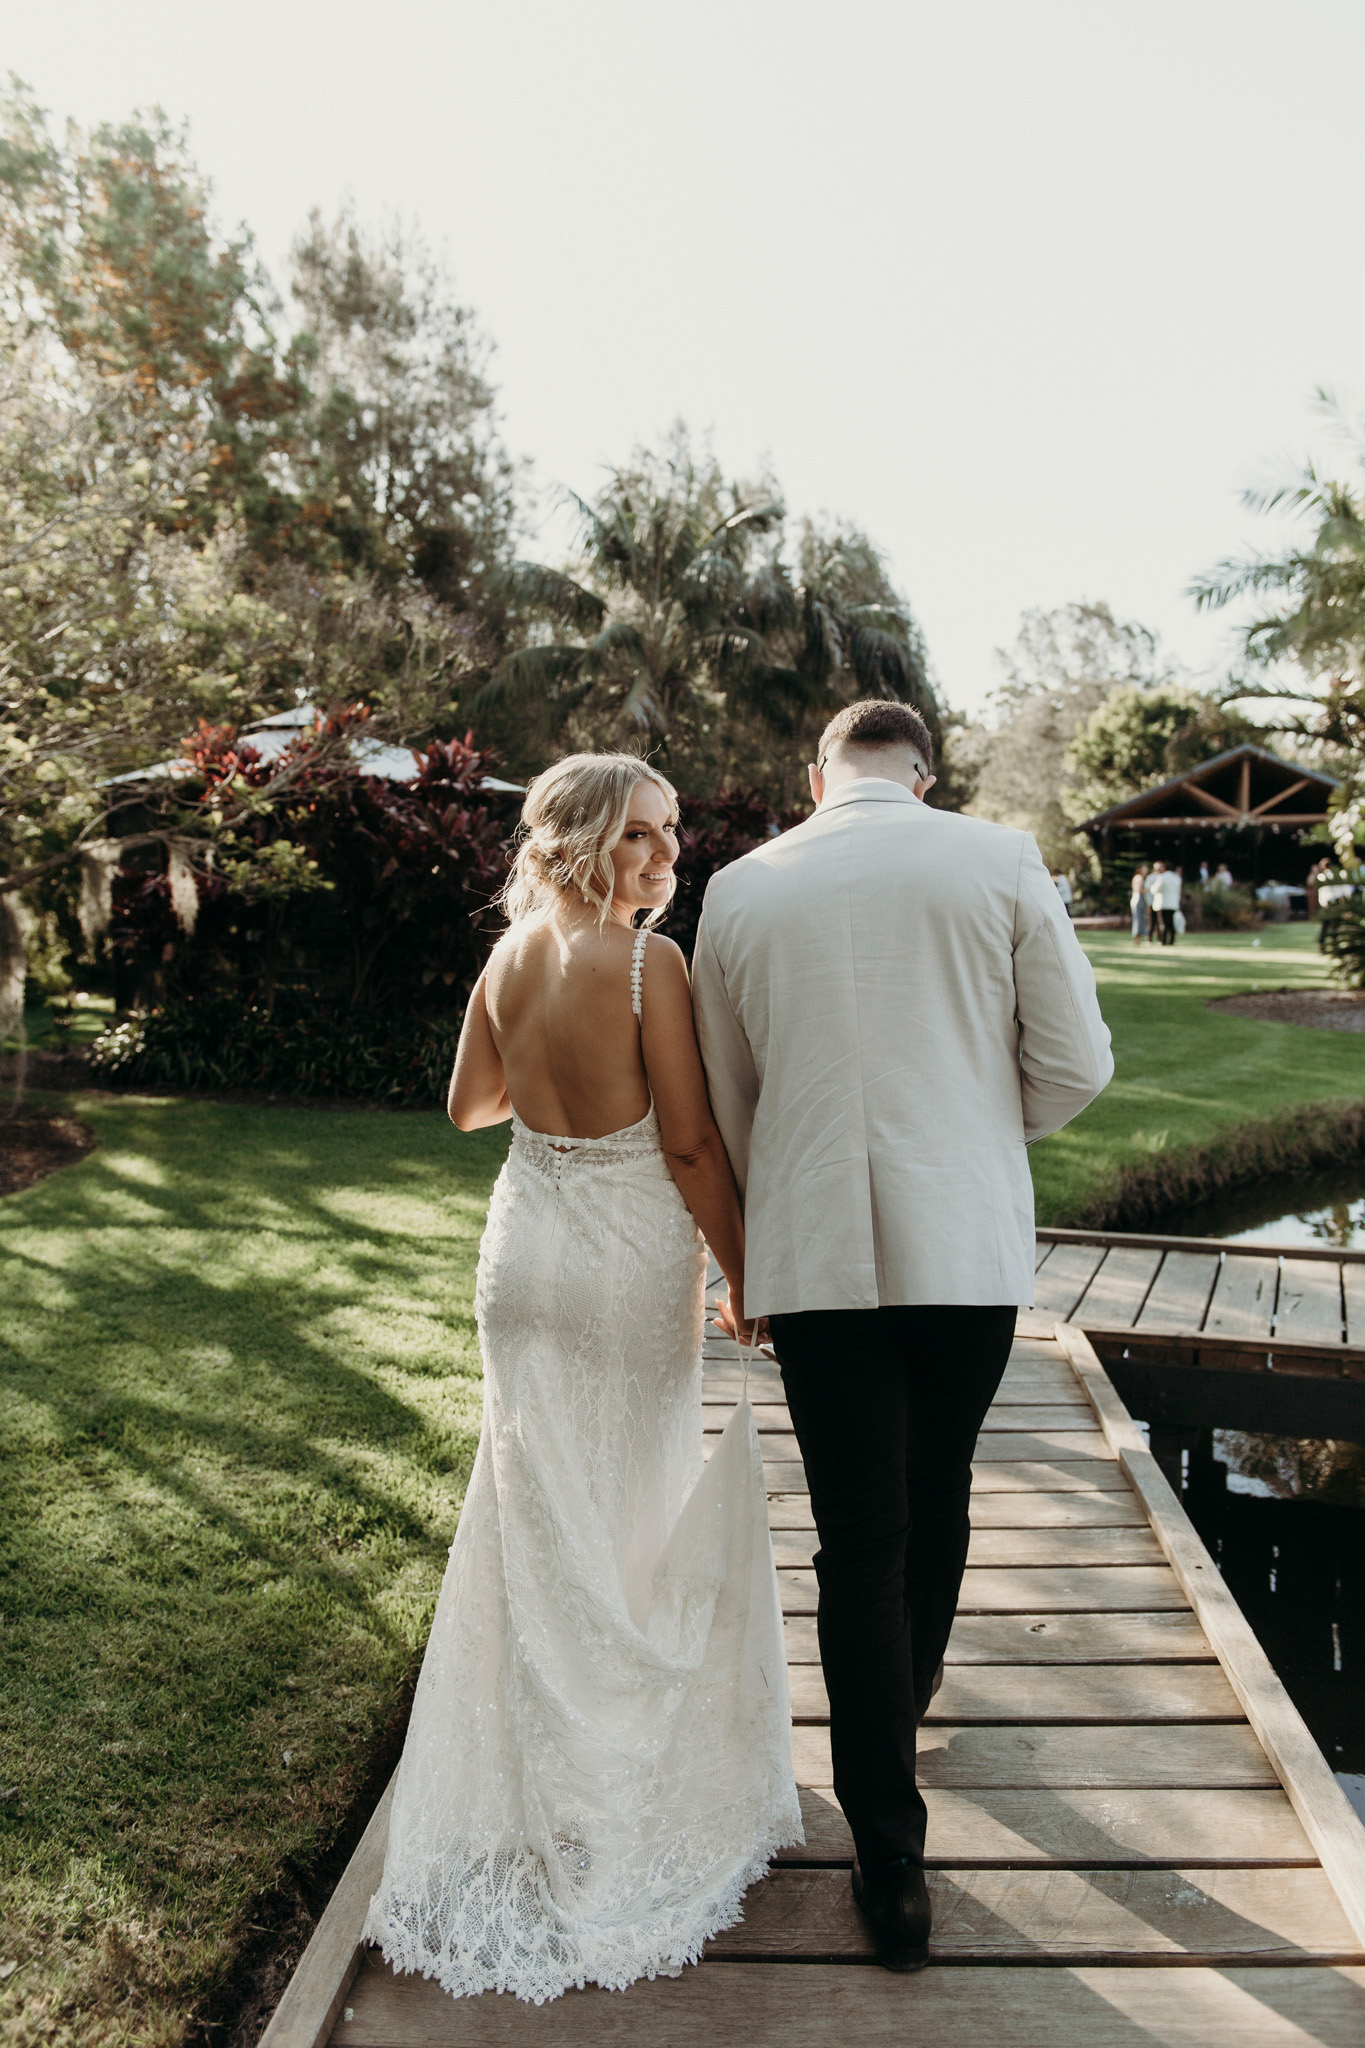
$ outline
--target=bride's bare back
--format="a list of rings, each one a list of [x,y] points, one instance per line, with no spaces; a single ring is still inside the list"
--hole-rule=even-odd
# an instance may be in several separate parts
[[[651,1100],[639,1028],[632,1011],[630,969],[636,932],[616,922],[601,928],[595,919],[572,921],[553,916],[514,928],[495,947],[483,980],[489,1027],[502,1062],[508,1099],[523,1123],[552,1136],[599,1137],[635,1124],[647,1114]]]
[[[522,817],[530,835],[518,853],[508,897],[512,921],[470,996],[450,1084],[447,1107],[453,1123],[467,1132],[517,1117],[531,1130],[552,1138],[594,1139],[640,1124],[653,1104],[663,1158],[727,1278],[735,1310],[742,1301],[743,1229],[735,1181],[712,1113],[695,1032],[686,962],[676,943],[654,932],[645,937],[632,926],[640,912],[656,914],[668,904],[677,852],[675,795],[668,784],[630,757],[569,756],[536,781]],[[584,843],[584,818],[614,777],[627,783],[623,818],[601,807],[602,844]],[[638,1021],[632,1003],[632,956],[641,942],[641,1009]],[[545,882],[547,872],[580,874],[576,886]]]

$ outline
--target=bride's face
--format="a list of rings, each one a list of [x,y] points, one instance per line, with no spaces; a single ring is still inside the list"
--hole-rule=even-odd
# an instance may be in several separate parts
[[[671,872],[679,851],[668,798],[654,782],[641,780],[635,787],[625,825],[610,855],[614,872],[613,905],[623,916],[640,909],[659,909],[668,902]]]

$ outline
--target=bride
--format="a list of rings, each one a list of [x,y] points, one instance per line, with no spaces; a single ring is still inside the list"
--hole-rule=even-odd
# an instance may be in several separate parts
[[[491,1199],[475,1294],[485,1379],[481,1441],[435,1615],[396,1785],[384,1872],[365,1927],[395,1969],[433,1976],[454,1996],[504,1989],[538,2003],[589,1982],[613,1989],[695,1962],[707,1938],[740,1917],[742,1896],[777,1848],[803,1839],[791,1764],[786,1664],[757,1433],[743,1398],[703,1469],[700,1365],[706,1239],[724,1271],[742,1338],[743,1230],[735,1184],[708,1103],[682,953],[652,928],[673,896],[677,806],[672,785],[634,756],[574,754],[532,783],[504,905],[510,922],[469,1002],[449,1094],[450,1117],[465,1131],[512,1118],[512,1145]]]

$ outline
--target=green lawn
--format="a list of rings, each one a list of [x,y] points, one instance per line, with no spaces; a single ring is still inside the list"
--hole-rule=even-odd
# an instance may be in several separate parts
[[[14,2048],[173,2048],[216,2000],[251,1932],[261,1899],[332,1840],[416,1666],[476,1442],[480,1392],[471,1296],[477,1240],[505,1134],[459,1137],[443,1117],[94,1097],[73,1099],[101,1141],[87,1160],[0,1204],[0,1553],[5,1578],[0,1741],[0,1969],[0,2032]],[[1365,1096],[1365,1045],[1355,1036],[1236,1020],[1204,1009],[1210,994],[1325,979],[1311,931],[1300,928],[1133,951],[1123,934],[1086,936],[1119,1055],[1117,1081],[1084,1117],[1033,1152],[1042,1220],[1073,1221],[1130,1167],[1180,1159],[1243,1121],[1316,1100]]]
[[[1216,1143],[1236,1126],[1327,1099],[1365,1099],[1365,1042],[1356,1034],[1243,1019],[1206,1008],[1209,998],[1245,990],[1329,985],[1326,962],[1316,950],[1316,926],[1298,924],[1249,933],[1191,935],[1171,948],[1133,945],[1125,932],[1083,933],[1082,941],[1095,969],[1101,1004],[1115,1042],[1116,1075],[1110,1086],[1080,1118],[1031,1150],[1039,1222],[1072,1224],[1113,1194],[1124,1170],[1178,1166],[1181,1156]]]
[[[334,1834],[418,1658],[475,1447],[480,1403],[471,1285],[484,1208],[505,1136],[460,1137],[443,1117],[75,1098],[101,1142],[89,1159],[0,1204],[0,1554],[3,1558],[3,1727],[0,1731],[0,1963],[19,1963],[0,1985],[0,2035],[13,2044],[175,2044],[221,1986],[262,1896]]]

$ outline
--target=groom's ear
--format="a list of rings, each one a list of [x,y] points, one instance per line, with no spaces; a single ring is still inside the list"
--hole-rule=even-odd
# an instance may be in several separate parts
[[[818,808],[823,800],[824,779],[820,769],[815,763],[810,763],[808,767],[809,784],[813,801]]]

